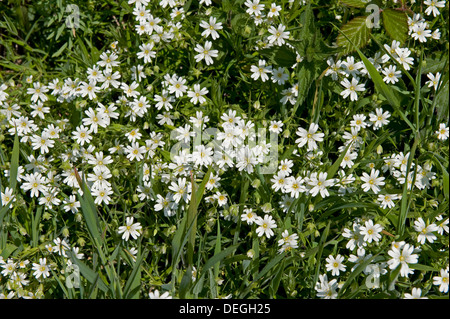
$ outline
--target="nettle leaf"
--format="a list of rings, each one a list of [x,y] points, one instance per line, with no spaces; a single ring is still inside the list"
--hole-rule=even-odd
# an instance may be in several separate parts
[[[362,0],[341,0],[341,4],[342,3],[348,6],[359,8],[364,8],[367,4],[367,2]]]
[[[406,13],[398,10],[392,9],[386,9],[382,11],[383,23],[386,31],[392,39],[392,40],[396,40],[403,44],[407,40],[408,36],[408,26],[407,17]]]
[[[281,67],[292,67],[292,65],[296,63],[296,54],[294,50],[285,45],[281,46],[275,46],[267,49],[263,49],[259,51],[259,53],[269,59],[272,63],[277,65]]]
[[[314,63],[309,63],[306,61],[302,61],[304,62],[299,63],[299,70],[297,75],[299,80],[298,85],[298,103],[301,105],[305,100],[308,95],[311,86],[315,80],[319,75],[316,68],[318,66]]]
[[[344,55],[348,54],[353,51],[357,48],[361,48],[365,46],[368,42],[370,38],[371,29],[368,28],[366,22],[367,17],[361,16],[353,19],[343,26],[341,30],[346,36],[346,38],[343,34],[339,34],[337,38],[337,45],[343,48],[343,53]]]
[[[299,33],[299,39],[300,41],[297,47],[297,50],[301,56],[306,58],[309,62],[313,59],[310,57],[309,50],[315,46],[316,33],[314,19],[314,14],[310,4],[309,3],[305,10],[300,16],[300,23],[302,27]]]
[[[438,53],[433,52],[432,55],[426,58],[422,67],[422,74],[433,73],[447,71],[448,69],[448,62],[449,58],[447,54],[444,52],[436,52]]]

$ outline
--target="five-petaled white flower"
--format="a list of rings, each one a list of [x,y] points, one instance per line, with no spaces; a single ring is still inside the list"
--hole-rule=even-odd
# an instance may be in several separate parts
[[[139,222],[135,223],[133,223],[134,219],[133,217],[127,217],[126,220],[126,225],[124,226],[120,226],[118,230],[118,234],[123,234],[121,238],[128,242],[130,235],[133,239],[137,239],[140,235],[140,231],[142,228],[141,224]]]

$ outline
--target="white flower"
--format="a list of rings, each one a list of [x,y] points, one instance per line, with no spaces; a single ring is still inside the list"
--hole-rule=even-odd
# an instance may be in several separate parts
[[[302,193],[306,192],[306,188],[304,185],[304,180],[300,176],[296,178],[292,176],[288,178],[286,178],[285,192],[290,194],[290,196],[294,198],[298,198],[300,193]]]
[[[365,225],[360,228],[361,235],[364,235],[364,241],[370,243],[374,241],[378,242],[379,241],[381,237],[380,232],[381,232],[383,228],[381,225],[377,224],[374,225],[372,220],[365,221]]]
[[[337,81],[338,79],[338,75],[343,72],[341,68],[342,64],[343,65],[342,61],[336,61],[335,63],[332,57],[329,57],[327,60],[328,67],[325,73],[325,76],[331,76],[334,81]]]
[[[140,161],[144,158],[143,154],[144,155],[146,151],[146,147],[145,146],[141,146],[137,143],[139,142],[132,142],[131,145],[128,145],[125,150],[125,151],[127,154],[127,158],[131,161],[135,160]]]
[[[37,172],[30,174],[25,174],[27,175],[23,177],[26,182],[22,183],[21,187],[24,191],[31,190],[31,191],[30,197],[35,197],[33,196],[39,197],[40,193],[44,193],[45,194],[48,190],[48,186],[46,185],[48,181],[46,177],[42,176],[42,174],[38,172]]]
[[[380,194],[379,196],[378,194],[378,199],[377,199],[380,204],[380,207],[384,209],[387,207],[388,208],[393,208],[395,205],[394,200],[396,200],[400,198],[401,197],[397,194]]]
[[[92,193],[92,194],[95,198],[94,203],[98,205],[104,203],[107,205],[108,205],[112,197],[108,196],[113,194],[112,188],[103,186],[99,186],[91,189]]]
[[[33,269],[34,271],[33,275],[35,276],[36,280],[37,279],[41,276],[44,278],[46,278],[50,276],[50,269],[48,265],[47,264],[46,258],[40,258],[39,261],[39,263],[33,263],[32,271]]]
[[[355,114],[354,116],[353,114],[353,119],[354,120],[350,121],[350,126],[358,129],[358,131],[363,128],[366,128],[367,124],[365,121],[366,117],[365,115],[361,114]]]
[[[210,17],[209,22],[209,23],[205,21],[201,21],[200,26],[205,29],[201,34],[202,37],[207,37],[211,35],[212,39],[215,40],[219,37],[219,33],[215,30],[220,30],[223,28],[221,22],[216,22],[216,18],[214,17]]]
[[[312,196],[314,197],[320,192],[321,197],[324,198],[328,196],[329,196],[329,191],[328,193],[327,187],[334,185],[334,179],[327,180],[327,172],[321,172],[318,174],[315,172],[310,175],[310,176],[308,180],[308,185],[313,187],[309,190],[309,191]]]
[[[186,178],[178,178],[178,180],[177,181],[173,181],[169,187],[170,190],[173,191],[173,198],[176,203],[179,203],[182,198],[186,203],[189,201],[189,197],[191,190],[191,185],[190,181],[189,183],[186,182]]]
[[[297,129],[296,134],[300,137],[294,142],[298,144],[299,148],[300,147],[304,146],[307,142],[308,144],[307,151],[312,151],[317,149],[318,147],[316,142],[321,142],[323,141],[324,133],[319,132],[319,134],[317,131],[319,128],[318,124],[314,123],[311,123],[309,128],[308,131],[300,127]]]
[[[381,108],[376,108],[376,114],[370,113],[369,115],[369,119],[373,124],[373,129],[376,130],[381,127],[389,123],[389,120],[386,120],[391,116],[390,113],[387,111],[383,112],[383,109]]]
[[[269,18],[277,16],[279,16],[279,12],[282,10],[281,6],[280,6],[275,3],[271,3],[271,7],[269,9],[269,13],[268,11],[267,17]]]
[[[322,275],[319,275],[319,281],[317,282],[315,286],[315,290],[317,291],[317,297],[325,299],[336,299],[338,294],[336,290],[337,290],[338,286],[338,283],[336,279],[330,280],[329,282],[326,274]]]
[[[449,128],[448,126],[447,128],[445,123],[440,123],[439,128],[440,129],[435,132],[436,136],[437,134],[438,139],[443,140],[443,141],[448,139],[449,137]]]
[[[258,66],[254,65],[252,65],[250,70],[252,73],[251,78],[255,80],[256,81],[260,77],[263,82],[264,82],[269,79],[268,75],[266,74],[272,73],[272,69],[271,66],[266,66],[266,61],[261,59],[260,59],[258,63]]]
[[[401,264],[400,274],[402,277],[406,277],[410,274],[414,274],[414,270],[410,269],[408,264],[414,264],[418,262],[418,255],[413,253],[414,247],[406,243],[403,246],[399,247],[392,246],[391,250],[388,251],[388,253],[392,258],[388,260],[388,264],[390,269],[396,269]]]
[[[371,172],[370,177],[367,173],[363,172],[361,177],[360,177],[363,182],[364,182],[361,186],[364,191],[366,192],[370,190],[370,189],[376,194],[380,191],[380,187],[379,186],[385,185],[384,179],[386,178],[382,177],[378,177],[379,173],[380,173],[379,170],[372,169]]]
[[[429,299],[426,297],[421,297],[422,292],[420,288],[412,288],[412,290],[411,294],[407,293],[404,294],[404,299]]]
[[[269,131],[274,133],[279,134],[282,132],[282,128],[284,124],[283,123],[282,121],[276,121],[274,120],[270,122]]]
[[[396,59],[403,67],[407,71],[411,69],[411,64],[412,66],[414,62],[414,58],[410,57],[411,51],[407,48],[397,48],[396,47],[395,52],[397,56]]]
[[[437,225],[433,223],[428,225],[425,222],[420,216],[414,223],[414,229],[418,232],[419,232],[417,239],[418,243],[424,244],[426,240],[427,241],[431,243],[432,243],[438,238],[431,232],[437,231],[438,229]]]
[[[431,72],[427,74],[428,79],[430,79],[424,84],[427,84],[429,88],[430,87],[434,87],[434,90],[437,90],[441,76],[441,73],[439,72],[436,73],[436,75],[433,75]]]
[[[185,85],[186,81],[182,76],[178,77],[174,75],[170,78],[169,83],[169,87],[168,85],[169,93],[171,94],[175,93],[175,96],[178,98],[182,96],[183,96],[187,89],[187,86]]]
[[[348,167],[351,168],[354,164],[353,160],[354,161],[357,158],[358,154],[359,153],[347,151],[347,153],[345,154],[343,159],[341,163],[340,164],[341,167],[344,168]]]
[[[384,82],[394,84],[399,81],[398,78],[401,77],[401,71],[397,71],[396,68],[396,66],[390,66],[388,67],[383,69],[382,72],[385,76],[383,79]]]
[[[137,82],[134,81],[129,85],[125,83],[122,83],[121,88],[127,97],[138,98],[136,97],[141,94],[137,91],[137,89],[139,85]]]
[[[198,104],[198,103],[202,104],[206,102],[206,98],[204,97],[203,96],[209,92],[208,89],[200,87],[200,84],[194,84],[194,89],[187,92],[188,97],[192,98],[189,100],[194,104]]]
[[[162,294],[157,290],[156,290],[152,292],[149,292],[149,298],[152,299],[172,299],[172,297],[170,296],[168,291],[167,291]]]
[[[428,24],[425,22],[420,22],[416,24],[410,29],[412,30],[411,37],[415,39],[415,40],[419,40],[420,43],[426,42],[428,37],[431,37],[431,30],[427,30]]]
[[[360,92],[365,90],[364,84],[359,84],[358,80],[356,78],[352,78],[351,82],[346,78],[339,82],[346,88],[340,94],[346,99],[349,95],[351,101],[356,101],[358,98],[357,92]]]
[[[213,160],[212,156],[213,152],[211,147],[206,147],[203,145],[200,145],[196,146],[195,150],[192,154],[192,160],[194,163],[195,167],[202,166],[207,166],[211,164]]]
[[[212,45],[212,41],[206,41],[204,46],[199,45],[198,43],[194,49],[198,54],[194,56],[194,57],[197,63],[204,59],[207,65],[209,65],[213,64],[213,57],[217,57],[218,55],[218,50],[211,50]]]
[[[449,275],[448,266],[447,269],[441,269],[440,272],[440,276],[434,276],[433,279],[433,284],[435,285],[439,285],[439,291],[445,293],[447,293],[449,289]]]
[[[345,62],[344,60],[341,65],[345,66],[345,67],[343,71],[344,73],[347,77],[351,75],[354,78],[360,74],[360,68],[361,70],[364,66],[363,62],[355,62],[354,57],[352,56],[348,56]]]
[[[260,226],[255,230],[259,238],[260,237],[264,235],[268,238],[269,238],[274,235],[274,233],[272,229],[277,227],[276,223],[270,215],[266,214],[263,219],[260,217],[256,218],[255,223]]]
[[[131,235],[133,239],[137,239],[140,235],[140,231],[142,228],[141,224],[139,222],[135,223],[133,223],[134,218],[132,217],[127,217],[126,220],[126,225],[124,226],[120,226],[118,230],[118,234],[123,234],[122,237],[127,242],[130,236]]]
[[[253,211],[251,208],[247,208],[243,210],[244,214],[241,215],[241,220],[245,222],[249,225],[252,225],[256,220],[259,216],[255,213]]]
[[[433,14],[434,18],[435,17],[441,14],[438,8],[444,8],[445,6],[445,0],[441,1],[435,0],[424,0],[424,4],[428,6],[425,11],[425,14],[429,15]]]
[[[326,259],[327,262],[326,267],[327,271],[331,271],[333,276],[339,276],[340,272],[340,271],[345,272],[346,270],[346,265],[343,264],[344,258],[344,257],[339,254],[335,257],[334,258],[331,254]]]
[[[243,4],[249,8],[245,11],[250,15],[260,16],[262,12],[261,12],[264,8],[264,4],[260,4],[260,0],[245,0],[247,1]]]
[[[92,133],[92,129],[90,127],[89,129],[82,125],[81,125],[76,128],[76,131],[72,132],[73,136],[73,139],[77,140],[75,141],[82,146],[86,143],[90,143],[91,139],[93,138],[91,134]]]
[[[139,48],[141,51],[137,53],[137,57],[141,59],[144,59],[144,63],[148,63],[151,62],[151,59],[156,57],[156,52],[152,50],[154,46],[154,43],[152,42],[149,43],[140,45]]]
[[[281,24],[276,28],[272,26],[269,27],[268,31],[271,35],[268,38],[269,43],[272,44],[276,43],[276,45],[280,46],[284,44],[286,39],[290,38],[289,37],[290,32],[288,31],[284,31],[287,27]]]
[[[40,154],[45,154],[49,152],[49,148],[50,148],[54,147],[55,141],[50,138],[49,134],[45,133],[40,134],[42,135],[33,135],[31,138],[32,148],[35,150],[40,149]]]
[[[33,88],[28,88],[26,93],[32,95],[31,100],[31,101],[35,102],[39,99],[43,102],[47,101],[49,99],[48,98],[45,94],[47,91],[48,93],[48,88],[46,86],[42,85],[38,82],[34,82],[33,84]],[[5,94],[7,93],[2,93]]]
[[[15,202],[15,195],[13,195],[14,190],[8,187],[5,187],[4,192],[1,192],[1,205],[4,206],[5,206],[11,201]]]
[[[283,85],[289,79],[289,75],[283,67],[278,67],[277,69],[273,69],[272,72],[272,76],[271,78],[273,83],[277,83],[279,85]]]

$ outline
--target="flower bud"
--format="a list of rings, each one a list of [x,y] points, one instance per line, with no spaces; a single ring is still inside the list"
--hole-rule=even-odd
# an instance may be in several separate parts
[[[62,233],[63,237],[69,237],[70,233],[69,234],[69,229],[66,227],[65,226],[62,230]]]
[[[269,213],[273,210],[272,207],[271,203],[269,202],[270,203],[265,203],[261,208],[264,213]]]
[[[251,184],[251,185],[253,188],[257,188],[261,185],[261,181],[258,179],[254,179]]]

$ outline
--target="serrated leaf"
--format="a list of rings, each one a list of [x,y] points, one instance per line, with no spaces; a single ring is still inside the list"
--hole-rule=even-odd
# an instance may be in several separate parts
[[[353,19],[343,26],[340,30],[348,37],[346,38],[343,34],[339,34],[337,38],[337,45],[343,48],[343,54],[345,55],[355,50],[355,47],[359,49],[365,46],[368,42],[370,38],[371,29],[368,28],[366,22],[367,17],[361,16]]]
[[[310,50],[315,46],[314,44],[316,36],[314,17],[313,11],[309,3],[305,10],[300,16],[300,23],[302,27],[299,33],[299,39],[300,41],[297,49],[299,53],[302,57],[306,57],[309,63],[312,58],[308,53],[308,49]]]
[[[443,81],[441,82],[441,86],[435,98],[436,99],[437,119],[439,122],[446,118],[448,118],[449,110],[449,81],[448,78],[445,82]]]
[[[368,3],[361,1],[363,0],[341,0],[341,4],[342,3],[348,6],[359,8],[364,8],[367,4]]]
[[[281,67],[292,67],[292,65],[296,63],[296,53],[286,45],[281,46],[275,46],[267,49],[263,49],[259,51],[259,53],[269,59],[272,63],[277,65]]]
[[[422,74],[442,72],[446,65],[447,65],[446,71],[448,68],[448,59],[449,59],[448,55],[443,52],[436,52],[438,53],[433,53],[432,56],[425,58],[424,64],[422,67]]]
[[[386,9],[382,11],[383,23],[386,31],[393,40],[396,40],[403,44],[407,40],[408,36],[408,22],[406,13],[404,12],[393,9]]]
[[[309,63],[305,61],[305,62],[300,63],[300,65],[298,75],[299,82],[298,83],[298,101],[299,105],[301,105],[307,96],[310,88],[312,84],[315,79],[315,70],[314,65],[313,63]]]

